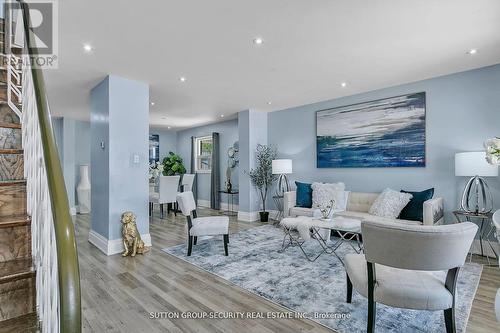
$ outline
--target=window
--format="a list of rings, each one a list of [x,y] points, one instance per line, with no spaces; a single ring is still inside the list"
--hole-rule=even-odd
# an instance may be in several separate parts
[[[202,137],[196,138],[196,165],[195,163],[196,168],[196,172],[201,173],[207,173],[211,172],[212,160],[212,150],[213,146],[212,142],[212,138],[213,137],[209,136]]]

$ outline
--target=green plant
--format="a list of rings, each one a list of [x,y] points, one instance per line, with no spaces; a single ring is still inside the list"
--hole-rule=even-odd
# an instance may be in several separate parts
[[[169,151],[169,155],[164,158],[162,162],[164,167],[163,172],[163,176],[168,176],[180,174],[185,174],[186,172],[186,168],[184,167],[182,158],[179,155]]]
[[[275,147],[271,146],[264,145],[258,144],[256,151],[256,163],[257,165],[255,169],[250,170],[249,175],[251,181],[254,186],[259,190],[261,197],[263,209],[264,213],[266,210],[266,203],[267,195],[268,191],[272,184],[278,177],[272,173],[272,160],[277,158],[277,151]]]

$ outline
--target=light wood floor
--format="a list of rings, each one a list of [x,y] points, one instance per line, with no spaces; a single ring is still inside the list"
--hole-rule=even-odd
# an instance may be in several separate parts
[[[165,219],[160,220],[157,212],[150,222],[150,232],[153,244],[151,252],[143,256],[123,258],[119,255],[107,257],[88,242],[90,219],[88,215],[78,215],[75,222],[79,254],[82,292],[83,326],[85,332],[256,332],[333,332],[310,320],[288,319],[226,319],[222,320],[166,319],[149,319],[149,312],[176,311],[192,311],[196,312],[223,311],[253,312],[288,311],[281,307],[183,261],[161,251],[162,248],[185,243],[185,219],[179,215],[176,219],[172,213]],[[468,326],[467,332],[499,332],[500,328],[494,319],[493,300],[496,289],[500,287],[500,272],[498,268],[485,267],[474,303]],[[239,222],[232,218],[229,231],[233,233],[260,225],[259,223],[249,223]],[[209,210],[202,210],[200,215],[217,214]]]

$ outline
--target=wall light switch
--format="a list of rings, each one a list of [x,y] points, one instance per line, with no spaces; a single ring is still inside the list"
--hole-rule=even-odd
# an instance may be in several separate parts
[[[133,163],[135,164],[139,164],[140,162],[140,156],[137,154],[133,154]]]
[[[105,149],[105,142],[103,141],[101,141],[100,144],[101,149]]]

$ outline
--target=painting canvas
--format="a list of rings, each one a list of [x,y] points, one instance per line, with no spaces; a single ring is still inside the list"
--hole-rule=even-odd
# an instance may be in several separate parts
[[[159,135],[155,134],[151,134],[153,135],[149,135],[149,164],[160,161],[159,160]]]
[[[422,92],[324,110],[317,111],[317,168],[378,167],[425,167],[425,92]]]

